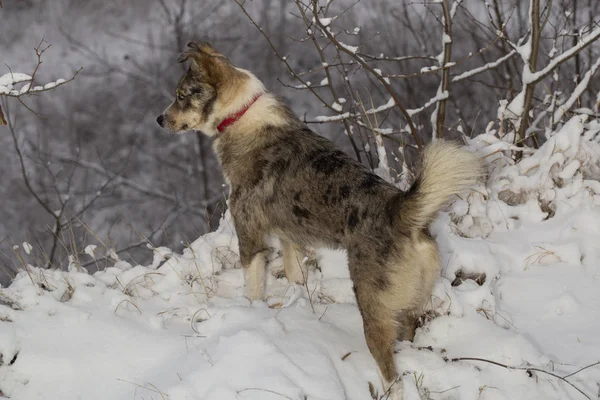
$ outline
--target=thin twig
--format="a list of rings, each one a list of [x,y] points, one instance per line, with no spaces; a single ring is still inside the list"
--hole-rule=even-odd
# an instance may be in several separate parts
[[[519,367],[506,365],[498,362],[482,358],[472,357],[460,357],[451,359],[452,362],[463,361],[476,361],[488,363],[494,365],[508,369],[515,370],[522,370],[531,373],[531,371],[539,372],[551,376],[564,382],[576,390],[588,399],[593,400],[580,389],[566,379],[566,378],[594,365],[598,365],[600,362],[591,365],[583,368],[581,370],[569,375],[565,376],[564,377],[542,369],[533,367]]]
[[[247,388],[236,391],[238,392],[236,393],[239,394],[246,391],[261,391],[277,395],[289,400],[294,400],[292,398],[278,392],[272,390],[260,388]]]
[[[563,378],[567,378],[575,375],[587,369],[595,366],[600,365],[600,361],[594,363],[581,368],[574,372],[564,376]]]
[[[312,0],[313,8],[313,14],[315,22],[325,36],[341,51],[348,55],[356,61],[366,70],[381,83],[393,100],[395,104],[403,115],[409,126],[411,134],[419,150],[422,150],[423,144],[420,138],[412,120],[406,109],[402,104],[399,97],[385,78],[372,67],[363,59],[344,45],[342,45],[326,26],[324,26],[318,15],[318,0]]]

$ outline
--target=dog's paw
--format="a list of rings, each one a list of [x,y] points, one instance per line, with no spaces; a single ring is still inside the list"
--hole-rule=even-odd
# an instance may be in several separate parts
[[[251,301],[263,301],[265,296],[264,289],[260,289],[256,287],[247,287],[246,292],[246,297]]]
[[[384,387],[385,391],[383,395],[381,396],[381,400],[403,400],[403,383],[400,377],[390,383],[384,382]]]

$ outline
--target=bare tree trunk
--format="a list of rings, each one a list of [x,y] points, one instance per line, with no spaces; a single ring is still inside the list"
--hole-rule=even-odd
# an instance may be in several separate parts
[[[578,0],[573,0],[572,7],[572,46],[576,46],[578,42],[579,31],[577,27],[577,6]],[[581,70],[580,57],[579,53],[575,55],[575,76],[574,81],[576,86],[580,82]]]
[[[529,57],[529,65],[525,65],[524,68],[529,68],[532,74],[536,71],[541,36],[540,15],[540,0],[531,0],[530,7],[531,36],[530,41],[531,53]],[[529,113],[531,109],[536,82],[526,83],[523,107],[518,133],[519,143],[522,143],[529,125]]]
[[[441,67],[444,68],[442,74],[442,80],[438,92],[439,95],[448,92],[450,84],[450,69],[445,67],[450,63],[452,52],[452,17],[448,3],[448,0],[443,0],[441,3],[443,11],[444,22],[443,49],[443,58],[441,63]],[[446,116],[446,107],[447,99],[445,98],[439,101],[436,108],[435,126],[433,126],[434,131],[432,135],[432,141],[439,137],[444,137],[444,124]]]
[[[510,101],[514,96],[515,92],[515,88],[514,77],[518,75],[518,67],[514,59],[510,60],[505,64],[509,82],[509,89],[510,91],[508,99]],[[503,18],[498,0],[494,0],[494,11],[497,22],[496,29],[502,32],[506,39],[509,37],[506,30],[504,18]],[[506,40],[502,40],[501,43],[502,50],[505,55],[509,53],[509,50],[507,46]]]

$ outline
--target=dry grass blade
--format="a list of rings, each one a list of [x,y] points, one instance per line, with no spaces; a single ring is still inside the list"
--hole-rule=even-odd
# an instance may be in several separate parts
[[[134,306],[135,308],[139,313],[141,315],[143,314],[140,309],[136,304],[131,301],[127,299],[123,299],[115,308],[114,313],[116,314],[120,306],[124,303],[128,303]]]
[[[199,312],[203,311],[207,314],[209,319],[212,318],[212,317],[208,311],[204,308],[200,308],[202,309],[197,310],[192,316],[190,320],[190,324],[191,328],[196,334],[200,335],[200,332],[196,329],[194,325],[196,321],[195,317]],[[205,320],[203,320],[198,321],[201,322]]]
[[[4,126],[7,125],[7,122],[3,113],[3,111],[1,105],[0,106],[0,126]]]
[[[147,390],[158,394],[161,396],[162,400],[166,400],[170,397],[169,396],[161,391],[157,386],[149,382],[144,385],[139,384],[134,382],[123,379],[116,379],[119,381],[131,384],[137,387],[138,388]]]
[[[267,389],[259,388],[247,388],[237,391],[237,395],[238,394],[248,391],[261,391],[269,393],[280,396],[285,399],[294,400],[292,398],[278,392]],[[306,399],[306,396],[304,396],[303,399]]]

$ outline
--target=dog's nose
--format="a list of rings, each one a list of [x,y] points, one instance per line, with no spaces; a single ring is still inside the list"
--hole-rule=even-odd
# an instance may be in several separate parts
[[[158,124],[162,127],[163,125],[164,117],[162,114],[158,116],[156,120]]]

